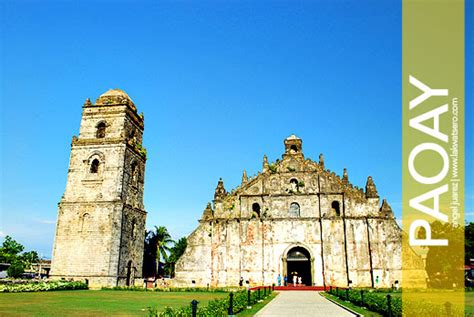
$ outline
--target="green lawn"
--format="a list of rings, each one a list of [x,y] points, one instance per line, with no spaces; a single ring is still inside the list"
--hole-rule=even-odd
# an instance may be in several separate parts
[[[272,300],[279,294],[275,292],[274,292],[261,302],[253,304],[250,309],[246,309],[241,312],[237,314],[237,316],[242,317],[248,317],[253,316],[267,304]]]
[[[448,298],[452,298],[453,291],[442,292],[444,291],[421,292],[416,293],[416,301],[424,302],[428,302],[432,301],[437,303],[441,303]],[[474,316],[474,292],[464,292],[464,311],[466,312],[466,316]],[[395,293],[390,292],[391,297],[401,297],[402,293],[399,292]],[[454,297],[458,300],[453,303],[460,305],[463,301],[462,297]],[[384,291],[379,293],[385,293]],[[330,298],[336,298],[334,296]]]
[[[228,293],[186,292],[157,292],[123,291],[99,290],[95,291],[89,290],[76,290],[72,291],[59,291],[28,293],[0,293],[0,316],[97,316],[101,315],[140,316],[147,316],[147,306],[157,306],[160,311],[166,306],[177,307],[188,305],[194,299],[198,300],[200,305],[204,304],[213,299],[227,297]]]
[[[434,300],[436,302],[443,302],[447,298],[451,299],[456,299],[453,304],[457,304],[459,305],[463,302],[463,298],[460,296],[453,296],[453,292],[434,292],[426,293],[420,292],[415,294],[418,301],[429,302]],[[468,316],[474,316],[474,292],[465,292],[464,301],[465,311]],[[398,296],[401,296],[400,292]]]
[[[336,296],[323,292],[321,292],[321,295],[325,297],[329,298],[346,307],[364,316],[365,317],[381,317],[382,315],[378,313],[369,311],[366,309],[358,306],[350,302],[347,302],[336,297]]]

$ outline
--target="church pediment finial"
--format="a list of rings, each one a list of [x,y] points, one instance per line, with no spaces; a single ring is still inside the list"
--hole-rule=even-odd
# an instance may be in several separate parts
[[[204,220],[208,220],[213,218],[213,211],[211,203],[209,202],[206,207],[204,211],[201,219]]]
[[[220,200],[224,199],[227,194],[227,192],[226,192],[222,178],[219,179],[216,189],[215,190],[214,200]]]
[[[348,177],[347,168],[344,168],[343,173],[343,175],[342,180],[344,184],[348,184],[349,180]]]
[[[248,183],[248,177],[245,169],[243,172],[242,179],[242,184],[241,182],[242,186],[243,186]]]
[[[266,155],[264,155],[263,160],[263,166],[262,170],[265,174],[266,171],[268,171],[269,167],[268,159]]]
[[[386,199],[383,199],[383,200],[382,204],[380,208],[380,212],[384,218],[393,218],[393,212],[391,207],[388,203]]]
[[[366,185],[365,190],[366,198],[379,198],[375,183],[374,182],[371,176],[368,176]]]

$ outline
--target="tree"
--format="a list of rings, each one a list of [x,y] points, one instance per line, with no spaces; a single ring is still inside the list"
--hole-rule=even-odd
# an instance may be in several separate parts
[[[187,238],[183,237],[177,241],[170,251],[170,255],[166,264],[167,269],[168,273],[170,276],[174,276],[175,269],[175,265],[176,263],[183,254],[184,253],[187,246]]]
[[[159,273],[159,264],[162,257],[166,262],[168,258],[168,253],[170,250],[169,244],[174,243],[166,227],[162,226],[155,226],[153,231],[149,231],[145,240],[145,247],[154,252],[153,256],[155,261],[156,269],[156,275],[160,274]]]
[[[40,261],[38,254],[36,251],[29,251],[21,254],[18,258],[27,265],[31,265],[32,263],[36,263]]]
[[[7,271],[8,276],[13,278],[17,278],[21,277],[24,272],[25,266],[23,262],[17,259],[18,260],[14,260],[8,268]]]
[[[24,246],[16,241],[10,236],[6,236],[4,241],[0,249],[0,262],[11,264],[7,270],[8,277],[18,278],[24,273],[25,267],[29,267],[31,264],[39,261],[38,253],[34,251],[23,252]]]
[[[24,246],[19,243],[9,236],[7,234],[0,250],[0,262],[7,263],[11,263],[16,259],[18,254],[24,250]]]
[[[455,282],[457,286],[463,285],[463,281],[459,279],[459,270],[463,270],[463,267],[453,266],[453,263],[462,263],[462,252],[453,252],[453,247],[463,247],[463,228],[454,226],[449,223],[442,223],[439,221],[435,221],[431,223],[432,238],[441,239],[447,239],[451,248],[439,246],[429,246],[426,261],[426,269],[432,287],[450,288]],[[426,232],[422,234],[426,236]]]
[[[144,245],[144,249],[143,272],[143,276],[145,277],[149,277],[156,276],[156,270],[155,272],[156,264],[155,266],[156,250],[156,244],[152,241],[151,240],[151,231],[145,231]]]
[[[171,249],[170,251],[169,262],[176,263],[185,251],[185,250],[187,246],[187,241],[186,237],[181,237],[183,238],[179,239]]]
[[[465,264],[470,264],[470,260],[474,258],[474,222],[470,222],[472,223],[467,224],[465,228]]]

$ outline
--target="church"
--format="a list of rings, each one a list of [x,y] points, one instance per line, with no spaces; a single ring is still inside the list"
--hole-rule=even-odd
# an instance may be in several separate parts
[[[374,180],[369,175],[364,189],[352,185],[346,170],[340,176],[326,168],[323,155],[315,162],[304,157],[302,140],[294,135],[284,140],[284,152],[281,159],[270,163],[264,155],[262,171],[250,178],[244,170],[241,184],[230,192],[225,189],[223,180],[219,180],[215,190],[213,202],[207,205],[196,229],[190,234],[186,251],[176,264],[175,286],[237,286],[241,278],[253,285],[272,284],[286,275],[290,281],[295,274],[302,279],[302,284],[316,286],[389,287],[401,280],[402,233],[386,200],[380,200]],[[121,89],[112,89],[102,94],[93,104],[88,98],[84,104],[79,135],[72,138],[70,159],[66,189],[58,205],[58,216],[52,259],[51,278],[85,280],[91,287],[141,284],[146,213],[143,202],[146,151],[143,147],[144,115],[140,114],[131,98]]]
[[[255,177],[248,177],[244,170],[241,185],[229,192],[225,189],[224,182],[220,179],[215,190],[213,204],[209,203],[203,213],[198,226],[188,237],[188,247],[176,265],[175,285],[219,286],[237,286],[241,278],[253,285],[272,284],[277,282],[278,275],[283,279],[286,274],[290,283],[294,274],[301,278],[303,285],[320,286],[389,287],[401,281],[402,249],[402,232],[395,220],[391,207],[385,199],[381,201],[374,181],[369,175],[364,189],[355,186],[350,182],[347,170],[340,176],[326,168],[323,155],[319,155],[319,162],[304,158],[302,140],[292,134],[284,142],[284,152],[281,158],[270,164],[264,155],[262,170]]]

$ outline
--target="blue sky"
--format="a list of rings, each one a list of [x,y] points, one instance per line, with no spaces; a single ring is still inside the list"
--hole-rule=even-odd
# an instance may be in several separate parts
[[[175,239],[188,234],[194,229],[207,202],[211,200],[219,177],[223,178],[228,191],[240,182],[243,168],[251,175],[260,171],[264,153],[273,161],[283,154],[283,139],[293,133],[302,138],[304,155],[315,159],[324,152],[326,166],[339,174],[347,166],[350,180],[356,185],[363,186],[368,175],[372,175],[382,197],[386,197],[400,219],[401,208],[401,2],[395,1],[215,1],[3,1],[1,25],[1,204],[0,233],[11,235],[30,249],[36,249],[49,258],[53,241],[58,202],[65,189],[71,138],[78,133],[83,101],[89,97],[93,100],[110,88],[120,88],[126,91],[145,114],[144,144],[148,150],[145,187],[145,205],[148,212],[147,226],[166,225]],[[467,164],[466,212],[474,219],[472,173],[472,128],[469,124],[466,132]],[[467,83],[466,96],[469,106],[466,117],[473,118],[472,59],[473,41],[467,45]],[[471,26],[473,7],[471,0],[467,9]],[[473,38],[473,27],[468,29],[467,38]]]

